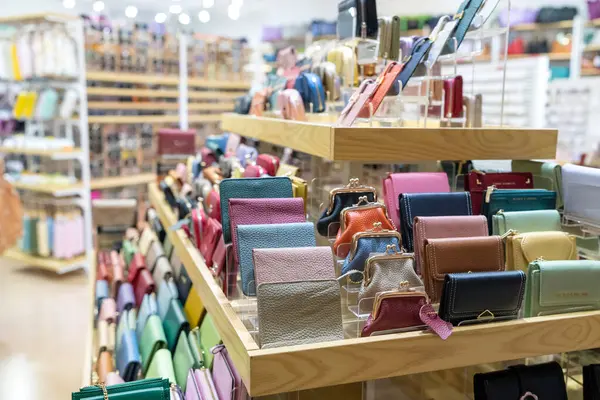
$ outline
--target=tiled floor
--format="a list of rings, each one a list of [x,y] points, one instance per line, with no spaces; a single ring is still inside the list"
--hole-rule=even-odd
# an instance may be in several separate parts
[[[60,400],[69,399],[71,393],[81,387],[90,316],[90,302],[87,275],[81,271],[61,276],[48,272],[21,267],[10,261],[0,258],[0,400]]]

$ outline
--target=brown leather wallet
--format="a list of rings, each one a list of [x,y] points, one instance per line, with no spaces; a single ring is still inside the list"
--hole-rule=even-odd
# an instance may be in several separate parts
[[[405,65],[397,62],[392,62],[387,65],[385,70],[379,75],[376,82],[377,88],[373,94],[371,100],[365,104],[358,115],[361,118],[369,118],[376,113],[380,105],[392,86],[397,81],[398,77],[404,66]],[[372,114],[370,109],[369,104],[372,104]]]
[[[439,303],[445,277],[448,273],[489,272],[505,270],[503,245],[500,236],[490,236],[488,237],[450,238],[434,239],[425,239],[425,264],[422,270],[425,287],[432,303]]]
[[[109,373],[114,371],[114,364],[112,354],[108,351],[102,351],[99,356],[96,365],[96,371],[98,375],[100,384],[106,382],[106,378]]]

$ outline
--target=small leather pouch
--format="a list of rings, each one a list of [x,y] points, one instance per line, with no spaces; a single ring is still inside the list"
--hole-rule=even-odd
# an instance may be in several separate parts
[[[280,164],[280,159],[275,156],[267,154],[260,154],[257,159],[256,164],[260,166],[265,170],[267,174],[271,176],[275,176]]]
[[[580,311],[598,310],[600,306],[600,262],[589,260],[555,261],[538,260],[530,263],[527,274],[527,287],[525,296],[524,317],[532,317]]]
[[[157,350],[145,374],[145,379],[154,378],[161,378],[168,379],[172,384],[176,382],[175,374],[173,364],[171,352],[165,348]]]
[[[155,293],[145,294],[138,312],[138,316],[136,324],[136,334],[139,340],[141,341],[142,336],[147,319],[152,315],[158,315],[158,307],[156,295]]]
[[[155,282],[152,276],[148,270],[144,268],[138,273],[136,278],[133,283],[134,289],[134,293],[136,304],[139,308],[143,300],[144,295],[154,292],[156,287]]]
[[[177,344],[173,357],[173,366],[177,384],[181,386],[182,390],[186,390],[188,372],[192,369],[202,368],[203,362],[197,346],[192,346],[189,341],[188,337],[185,332],[181,332]]]
[[[164,280],[168,279],[173,276],[173,270],[170,263],[166,257],[161,257],[157,262],[154,270],[152,276],[158,286]]]
[[[106,299],[110,297],[109,285],[107,281],[105,280],[97,280],[95,284],[95,296],[96,306],[97,310],[99,310],[104,299]]]
[[[506,173],[485,173],[474,171],[469,173],[465,183],[465,191],[469,191],[471,195],[473,210],[473,214],[477,215],[481,214],[484,198],[488,187],[493,186],[497,189],[533,189],[533,177],[531,173],[518,173],[514,172]]]
[[[341,223],[340,228],[333,246],[334,253],[339,257],[346,257],[349,253],[352,240],[354,234],[367,231],[373,228],[375,224],[381,224],[381,228],[387,230],[394,230],[396,229],[393,223],[389,218],[387,213],[387,209],[385,205],[377,202],[372,203],[368,203],[365,196],[356,205],[343,209],[340,217]]]
[[[422,271],[424,284],[432,303],[436,303],[440,300],[446,274],[450,273],[487,272],[504,271],[504,262],[502,241],[500,237],[493,236],[489,237],[452,238],[432,239],[427,239],[425,243],[425,264]]]
[[[327,209],[325,209],[316,224],[317,230],[321,236],[330,237],[335,236],[338,231],[340,220],[340,216],[343,209],[357,204],[360,198],[366,196],[369,202],[377,202],[377,193],[375,188],[369,186],[361,185],[358,179],[352,178],[347,186],[333,189],[329,194],[329,203]]]
[[[138,243],[138,247],[142,255],[146,257],[148,256],[148,252],[153,242],[157,241],[156,235],[150,227],[146,227],[142,232],[139,239]]]
[[[283,89],[278,95],[277,99],[278,107],[281,111],[282,117],[287,120],[306,121],[306,113],[304,105],[302,98],[300,94],[297,90],[293,89]]]
[[[116,363],[120,376],[127,382],[137,380],[141,365],[141,359],[138,347],[138,343],[136,338],[135,331],[131,329],[127,329],[122,335],[120,345],[117,351]]]
[[[133,284],[136,280],[142,270],[146,269],[146,265],[144,257],[139,253],[133,254],[133,256],[129,264],[128,273],[128,281]]]
[[[185,396],[187,400],[219,399],[217,394],[210,371],[211,370],[204,368],[189,370],[186,386],[186,394]]]
[[[114,352],[116,343],[116,338],[115,340],[116,332],[116,323],[109,323],[103,320],[99,320],[97,325],[98,339],[98,353],[105,351]]]
[[[525,289],[525,273],[521,271],[502,271],[499,272],[459,273],[446,275],[440,303],[439,314],[442,319],[455,325],[472,324],[477,323],[503,321],[517,318],[522,302]]]
[[[117,318],[117,308],[115,300],[112,298],[105,298],[102,302],[99,313],[98,320],[103,321],[110,323],[116,322]]]
[[[500,211],[495,215],[492,216],[493,224],[493,234],[501,236],[512,230],[521,233],[555,231],[562,231],[560,213],[556,210],[536,210],[534,211],[508,212]]]
[[[143,371],[147,371],[150,364],[155,353],[159,350],[167,347],[166,338],[159,315],[152,315],[148,317],[140,341],[140,348],[141,358],[143,361]]]
[[[260,166],[255,163],[249,162],[244,169],[243,178],[259,178],[268,175],[267,173],[262,166]]]
[[[96,371],[98,375],[98,381],[102,383],[107,383],[108,374],[114,371],[114,362],[113,357],[111,353],[107,351],[102,351],[99,356],[96,365]]]
[[[158,130],[158,138],[157,151],[159,155],[193,155],[195,150],[195,144],[196,130],[185,130],[166,128],[162,128]]]
[[[213,265],[213,255],[218,242],[222,235],[222,224],[212,217],[207,222],[204,233],[204,236],[201,245],[199,249],[206,263],[206,265],[211,266]]]
[[[543,259],[547,261],[564,260],[578,260],[578,255],[575,237],[565,232],[557,231],[552,231],[548,232],[533,232],[521,234],[512,234],[506,237],[506,270],[516,270],[527,271],[528,265],[538,259]]]
[[[412,252],[414,248],[413,236],[414,228],[414,221],[416,217],[451,216],[467,216],[472,214],[470,194],[466,192],[454,192],[450,193],[414,193],[402,194],[399,199],[400,205],[401,225],[401,229],[403,244],[407,251]]]
[[[203,303],[199,295],[196,291],[190,291],[184,303],[184,311],[187,319],[190,324],[190,328],[196,328],[199,324],[201,320],[205,310]]]
[[[186,302],[192,287],[192,282],[184,266],[182,265],[181,271],[179,276],[176,281],[176,288],[178,293],[178,297],[183,305]],[[221,240],[222,242],[222,237]]]
[[[163,326],[167,340],[168,348],[172,353],[175,349],[177,340],[181,332],[189,332],[189,324],[185,317],[182,307],[178,299],[172,299],[166,314],[163,320]]]
[[[124,310],[128,310],[134,307],[136,303],[135,302],[135,298],[133,286],[129,282],[125,282],[120,286],[117,297],[117,310],[120,315]]]
[[[209,369],[212,369],[213,362],[214,358],[214,354],[212,353],[211,349],[221,343],[221,338],[215,326],[211,316],[207,314],[204,319],[203,319],[199,329],[200,345],[200,350],[203,356],[204,366]]]
[[[178,291],[176,285],[172,279],[162,281],[158,288],[157,300],[158,310],[159,317],[164,320],[166,314],[170,306],[171,299],[178,299]]]
[[[423,172],[419,173],[400,173],[390,174],[383,180],[383,187],[384,201],[388,209],[389,214],[396,227],[400,230],[401,226],[400,219],[400,204],[399,199],[401,194],[408,193],[446,193],[450,192],[448,177],[444,172]]]
[[[150,246],[146,258],[146,263],[150,271],[154,271],[158,259],[162,258],[166,256],[164,252],[162,244],[158,241],[154,241]]]

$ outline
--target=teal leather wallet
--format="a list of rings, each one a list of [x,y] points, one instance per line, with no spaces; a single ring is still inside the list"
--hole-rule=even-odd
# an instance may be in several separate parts
[[[493,226],[493,235],[503,235],[511,229],[520,233],[551,231],[561,231],[560,213],[555,210],[535,210],[533,211],[523,211],[509,212],[499,211],[497,214],[492,216]]]
[[[172,299],[167,312],[163,320],[163,327],[167,341],[168,349],[172,352],[174,352],[176,347],[177,341],[182,331],[189,332],[189,323],[186,318],[182,307],[178,299]]]
[[[109,386],[105,388],[98,386],[89,386],[81,388],[79,392],[72,392],[72,400],[100,400],[107,397],[112,400],[161,400],[168,399],[170,394],[170,383],[168,379],[157,378],[153,379],[146,379]]]
[[[573,260],[569,261],[536,261],[529,264],[526,288],[524,312],[524,317],[531,317],[563,313],[593,310],[600,309],[600,262],[591,260]]]
[[[158,315],[164,320],[170,305],[172,299],[178,299],[178,292],[177,287],[175,283],[172,278],[167,280],[162,281],[158,288],[157,303],[157,307]]]

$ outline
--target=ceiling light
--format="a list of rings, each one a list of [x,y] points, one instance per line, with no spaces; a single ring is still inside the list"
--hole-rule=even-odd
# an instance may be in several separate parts
[[[228,14],[229,18],[233,20],[237,20],[239,18],[240,14],[240,9],[232,4],[231,3],[228,7]]]
[[[210,14],[207,10],[203,10],[198,13],[198,17],[201,23],[208,23],[210,20]]]
[[[178,14],[182,12],[182,8],[181,5],[177,4],[171,4],[169,8],[169,12],[173,14]]]
[[[207,9],[213,7],[214,5],[214,0],[203,0],[202,3],[202,7]]]
[[[138,10],[135,6],[127,6],[125,10],[125,15],[129,18],[134,18],[137,16]]]
[[[190,23],[190,19],[189,15],[185,13],[181,13],[178,18],[179,22],[184,25],[188,25]]]
[[[75,0],[63,0],[62,5],[63,3],[63,7],[68,9],[72,9],[74,8],[76,4]]]
[[[100,1],[95,1],[93,4],[93,10],[98,13],[103,11],[105,7],[105,3],[104,2],[99,0]]]
[[[243,4],[243,0],[232,0],[231,3],[233,5],[238,8],[240,8]]]
[[[163,23],[166,22],[167,18],[167,15],[164,13],[157,13],[155,17],[155,22],[159,23]]]

